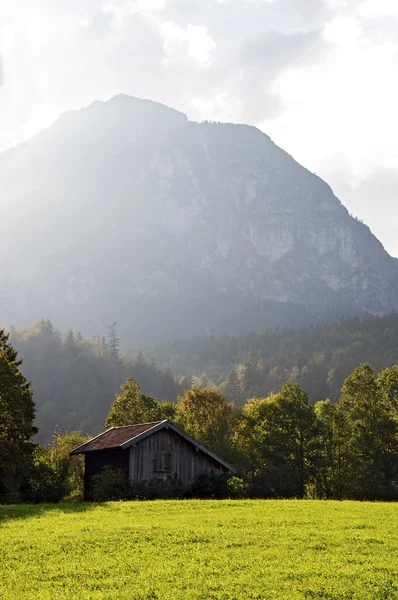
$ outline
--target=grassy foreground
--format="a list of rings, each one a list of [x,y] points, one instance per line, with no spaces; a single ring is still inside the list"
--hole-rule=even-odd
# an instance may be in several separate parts
[[[282,599],[379,600],[398,599],[398,504],[306,501],[160,501],[137,503],[111,503],[103,505],[53,505],[0,507],[0,599],[118,599],[177,600],[181,599],[276,600]]]

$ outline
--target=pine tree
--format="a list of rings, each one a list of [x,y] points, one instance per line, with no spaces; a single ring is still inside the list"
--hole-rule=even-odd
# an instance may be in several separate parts
[[[73,346],[76,342],[74,335],[73,330],[69,330],[68,334],[66,338],[65,343],[68,346]]]
[[[228,376],[225,391],[227,399],[232,402],[236,405],[240,405],[242,398],[242,385],[235,367],[234,367]]]
[[[116,330],[116,321],[109,327],[108,344],[109,353],[116,363],[120,358],[120,353],[119,348],[120,344],[118,336]]]
[[[72,330],[69,330],[69,331],[64,343],[69,352],[73,355],[78,351],[74,334]]]
[[[117,335],[116,328],[116,321],[110,327],[109,331],[108,340],[108,350],[113,362],[114,374],[114,393],[116,397],[117,388],[118,370],[120,359],[119,345],[120,345],[119,339]]]
[[[9,336],[4,330],[0,330],[0,467],[0,494],[18,493],[19,492],[32,459],[32,454],[34,446],[32,440],[38,429],[33,425],[35,410],[32,391],[30,385],[20,371],[21,361],[17,360],[17,353],[9,342]]]
[[[257,385],[257,360],[255,354],[251,353],[248,361],[245,366],[243,381],[243,388],[247,399],[258,395],[259,391]]]

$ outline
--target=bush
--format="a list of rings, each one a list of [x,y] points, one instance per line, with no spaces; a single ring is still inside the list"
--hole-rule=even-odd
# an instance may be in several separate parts
[[[232,479],[239,479],[237,478],[232,478],[230,474],[217,474],[212,471],[206,471],[199,474],[195,479],[193,483],[187,491],[186,496],[190,498],[207,499],[223,499],[233,497],[235,492],[233,488],[237,486],[237,483],[232,483],[230,488],[229,481]]]
[[[23,502],[34,503],[54,503],[58,502],[63,490],[60,489],[58,477],[54,470],[44,462],[40,462],[32,466],[28,480],[21,490],[21,498]]]
[[[35,503],[46,502],[59,502],[66,499],[79,501],[83,499],[84,463],[84,456],[69,456],[70,451],[87,440],[80,432],[62,433],[56,430],[50,443],[44,447],[37,445],[33,451],[32,462],[26,470],[24,482],[21,487],[20,493],[22,501]]]
[[[93,476],[91,491],[92,499],[97,502],[113,500],[141,500],[193,498],[210,499],[239,498],[243,496],[245,489],[243,479],[227,474],[216,474],[212,471],[202,473],[196,477],[192,485],[185,490],[182,482],[177,476],[169,477],[164,480],[156,478],[131,484],[127,481],[123,470],[111,466],[107,466],[102,469],[101,473]]]
[[[234,498],[243,498],[245,495],[245,484],[242,478],[235,476],[230,476],[227,482],[227,486],[229,491],[229,497]]]
[[[92,479],[91,494],[93,500],[99,502],[113,500],[127,499],[130,495],[129,484],[123,470],[109,465],[103,467],[100,474],[93,475]]]
[[[248,493],[249,497],[254,498],[290,498],[299,497],[299,484],[295,470],[289,465],[281,465],[277,467],[273,465],[272,465],[258,471],[252,478],[249,484]]]
[[[66,483],[68,468],[68,459],[55,461],[53,458],[52,448],[37,446],[34,451],[32,464],[30,465],[25,482],[21,488],[21,500],[24,502],[41,503],[46,502],[55,503],[61,501],[68,491]]]
[[[177,476],[169,477],[165,480],[157,479],[155,478],[147,481],[137,482],[133,484],[130,484],[130,488],[129,497],[132,499],[143,500],[183,498],[184,496],[184,490],[182,482]]]

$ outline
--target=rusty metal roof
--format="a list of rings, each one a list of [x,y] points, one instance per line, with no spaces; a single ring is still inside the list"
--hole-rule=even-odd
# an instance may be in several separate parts
[[[162,422],[160,421],[148,423],[128,426],[114,427],[102,433],[75,449],[69,454],[73,455],[86,453],[88,452],[119,448],[124,444],[132,440],[136,437],[148,431],[160,423]]]

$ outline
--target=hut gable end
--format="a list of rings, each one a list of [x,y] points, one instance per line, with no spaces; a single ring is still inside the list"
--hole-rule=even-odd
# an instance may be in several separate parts
[[[160,429],[152,435],[146,437],[130,447],[130,462],[129,478],[132,482],[136,481],[149,480],[154,478],[165,479],[176,476],[186,485],[191,484],[197,475],[204,471],[212,470],[216,473],[228,472],[227,468],[219,462],[204,452],[197,446],[193,445],[172,429]]]

